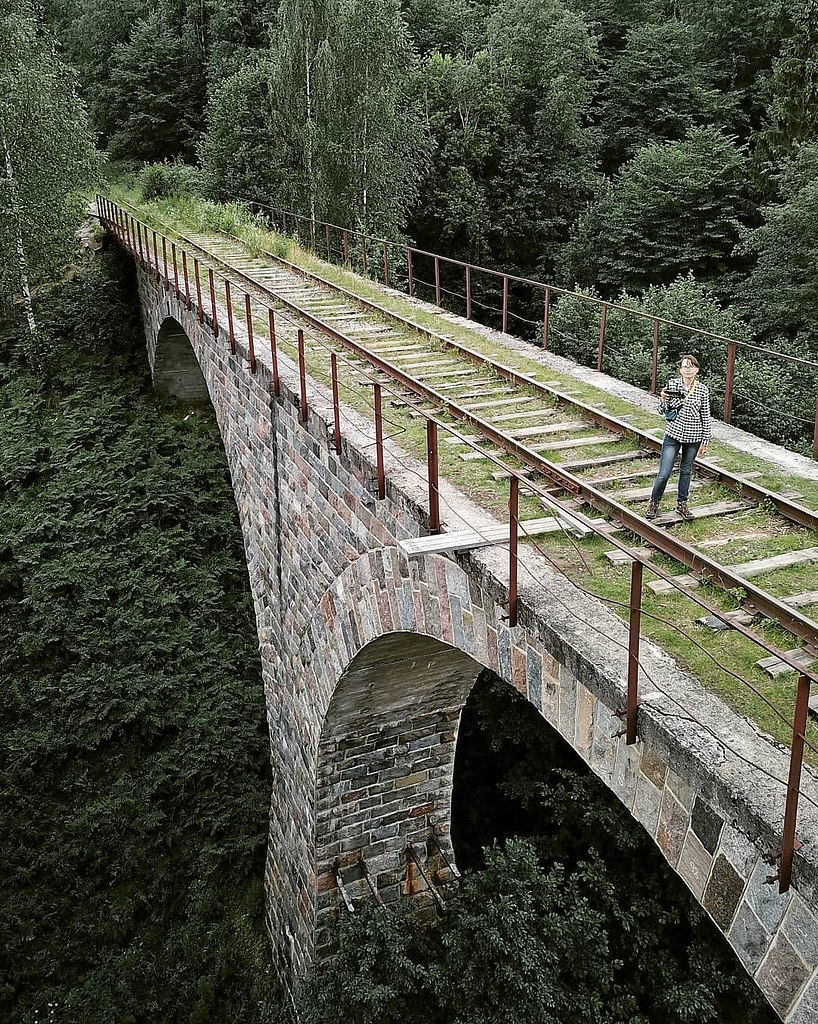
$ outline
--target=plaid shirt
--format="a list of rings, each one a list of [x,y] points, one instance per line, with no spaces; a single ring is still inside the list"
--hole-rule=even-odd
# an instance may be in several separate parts
[[[685,400],[688,390],[681,379],[677,377],[670,380],[664,389],[668,397],[665,402],[660,402],[659,408],[661,413],[672,407],[680,410],[675,420],[667,422],[665,435],[684,443],[708,443],[711,437],[710,400],[708,387],[697,378],[687,399]]]

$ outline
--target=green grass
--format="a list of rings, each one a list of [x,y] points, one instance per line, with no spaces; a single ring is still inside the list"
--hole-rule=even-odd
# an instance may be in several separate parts
[[[265,232],[246,210],[185,198],[138,204],[141,217],[153,225],[182,233],[223,231],[239,237],[254,257],[267,250],[435,332],[542,381],[551,381],[583,402],[645,430],[662,426],[658,417],[505,347],[481,330],[453,324],[343,268],[321,262],[292,239]],[[754,665],[767,652],[731,629],[715,633],[695,621],[706,613],[699,605],[679,594],[658,597],[644,587],[642,633],[672,655],[703,684],[777,740],[790,742],[795,673],[773,679]],[[681,524],[673,530],[681,539],[720,541],[707,552],[721,563],[739,562],[817,543],[818,538],[806,531],[785,526],[764,507],[721,517],[717,522]],[[626,617],[630,582],[630,567],[614,566],[603,556],[610,543],[599,537],[574,542],[555,534],[539,537],[535,545],[563,573]],[[468,448],[447,444],[441,436],[439,457],[440,475],[502,521],[508,514],[508,481],[491,478],[499,467],[493,460],[464,461],[458,456]],[[384,388],[385,433],[423,463],[426,455],[426,421],[411,415],[412,406],[392,407],[393,396]],[[709,456],[734,473],[764,469],[758,481],[771,490],[792,490],[794,479],[721,442],[712,443]],[[372,390],[361,383],[366,371],[339,358],[341,400],[372,420]],[[812,588],[816,572],[814,564],[789,568],[757,582],[774,593],[784,594]],[[765,620],[753,625],[759,636],[785,650],[799,645],[779,627]],[[308,352],[307,369],[315,380],[329,387],[329,350]],[[693,494],[697,505],[737,497],[711,480]],[[736,607],[736,596],[702,586],[701,593],[722,612]],[[537,498],[523,494],[520,506],[520,518],[541,518],[545,513]],[[797,489],[805,495],[802,503],[818,505],[818,483],[797,478]],[[296,358],[295,331],[282,326],[278,342],[291,358]],[[654,563],[674,575],[686,570],[667,557],[657,553]],[[575,451],[545,452],[554,463],[574,461]],[[259,340],[267,337],[266,318],[254,316],[254,331]],[[465,434],[473,430],[443,414],[440,418]],[[625,465],[599,469],[597,476],[627,471]],[[627,488],[650,485],[651,475],[625,484]],[[645,469],[647,460],[635,460],[626,466],[635,470]],[[523,467],[505,455],[501,461],[511,469]],[[818,746],[818,727],[810,724],[810,739]],[[625,438],[615,448],[625,452],[634,446]],[[746,679],[763,697],[733,677],[732,672]],[[444,351],[444,346],[430,341],[428,349]],[[664,506],[673,507],[670,488]],[[118,197],[134,203],[133,194]],[[765,696],[784,720],[764,702]],[[752,537],[765,530],[765,540]],[[818,764],[818,757],[808,753],[808,758]],[[445,523],[447,509],[440,509]]]

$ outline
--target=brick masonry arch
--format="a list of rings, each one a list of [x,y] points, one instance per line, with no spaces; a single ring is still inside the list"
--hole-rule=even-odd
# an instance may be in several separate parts
[[[492,550],[408,559],[399,544],[426,532],[423,467],[403,472],[405,460],[388,462],[386,498],[377,500],[371,425],[347,410],[340,457],[333,448],[331,400],[311,383],[309,414],[302,417],[296,368],[281,354],[281,395],[274,396],[268,367],[249,373],[246,342],[237,326],[235,354],[222,329],[217,333],[156,279],[139,270],[138,281],[149,357],[153,368],[161,328],[169,317],[180,325],[197,358],[222,436],[239,513],[256,618],[270,737],[273,782],[265,889],[275,971],[287,986],[298,982],[319,945],[326,918],[341,897],[331,870],[335,857],[351,856],[343,868],[354,896],[365,891],[366,880],[353,878],[355,858],[393,857],[393,880],[383,862],[383,892],[421,896],[424,880],[405,879],[407,834],[420,844],[433,830],[445,847],[453,739],[469,673],[485,666],[518,689],[585,760],[652,836],[659,848],[726,936],[745,967],[787,1024],[816,1024],[818,1012],[818,856],[808,842],[795,858],[792,889],[783,896],[768,882],[781,832],[782,786],[748,767],[745,757],[786,779],[786,762],[780,750],[713,698],[666,656],[645,643],[642,660],[664,692],[644,686],[637,743],[629,747],[618,733],[626,662],[621,643],[626,628],[603,605],[588,599],[529,551],[523,556],[544,588],[521,582],[519,625],[511,629],[504,618],[508,560]],[[344,823],[343,816],[377,807],[377,793],[344,798],[362,788],[345,772],[336,730],[351,722],[367,669],[414,644],[455,673],[450,700],[423,710],[417,734],[409,740],[405,721],[392,723],[407,742],[381,746],[380,770],[406,780],[407,803],[399,809]],[[412,764],[436,759],[419,771],[440,771],[437,790],[413,777]],[[818,817],[810,804],[799,819],[803,838],[818,835]],[[350,770],[368,769],[361,728]],[[402,826],[417,808],[418,832]],[[817,795],[818,787],[807,777],[804,792]],[[431,734],[441,750],[422,744]]]

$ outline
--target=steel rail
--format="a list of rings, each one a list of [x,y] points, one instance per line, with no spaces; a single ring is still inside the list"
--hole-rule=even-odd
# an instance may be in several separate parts
[[[613,516],[623,527],[693,571],[709,578],[725,589],[743,589],[760,612],[777,621],[790,632],[812,646],[818,646],[818,623],[780,601],[745,578],[674,537],[660,527],[655,526],[579,477],[551,462],[469,410],[459,405],[376,354],[243,271],[238,270],[227,261],[181,233],[175,232],[178,237],[227,269],[233,275],[284,307],[317,330],[397,381],[409,391],[439,407],[456,419],[470,424],[499,448],[593,506]],[[549,504],[563,516],[589,521],[549,495]],[[507,379],[535,387],[536,381],[507,367],[501,367],[513,376]],[[600,413],[605,422],[620,424],[625,432],[641,434],[629,425]],[[465,349],[466,354],[474,355],[493,368],[497,366],[471,350]],[[430,335],[429,331],[404,320],[404,325]],[[619,548],[628,552],[628,547],[608,537]],[[569,403],[580,408],[587,408],[566,397]],[[785,657],[785,661],[799,671],[804,671]],[[597,527],[590,527],[596,533],[609,533]],[[667,580],[673,578],[663,573],[656,573]],[[815,519],[818,514],[804,508]],[[552,390],[539,385],[548,395]],[[763,494],[775,495],[762,488]]]
[[[249,207],[255,206],[302,221],[310,222],[350,234],[356,234],[369,241],[401,250],[410,249],[413,253],[499,279],[534,287],[558,295],[579,299],[587,303],[607,309],[626,313],[645,320],[721,342],[728,346],[748,349],[789,362],[818,369],[818,362],[770,349],[748,342],[645,312],[614,301],[573,291],[557,285],[470,263],[463,260],[422,249],[409,243],[386,239],[351,228],[344,228],[331,222],[321,221],[244,197],[235,197],[235,201],[243,203]],[[426,287],[435,287],[426,281]],[[495,312],[502,311],[494,307]]]
[[[618,418],[579,401],[533,377],[507,366],[415,322],[368,299],[363,298],[311,271],[307,271],[266,250],[261,250],[263,254],[301,277],[308,278],[393,321],[440,344],[453,349],[478,364],[492,370],[499,376],[519,386],[526,386],[556,399],[561,404],[578,409],[587,419],[616,433],[638,439],[642,445],[656,452],[661,451],[662,443],[651,435]],[[777,493],[729,472],[705,460],[697,458],[696,465],[708,476],[740,496],[756,502],[771,502],[783,517],[805,528],[818,531],[818,511],[803,506]],[[235,241],[244,244],[235,236],[229,236]]]

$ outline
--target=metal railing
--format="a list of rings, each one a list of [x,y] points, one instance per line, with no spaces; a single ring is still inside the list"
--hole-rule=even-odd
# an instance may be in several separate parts
[[[100,220],[144,270],[196,315],[200,324],[208,323],[217,339],[225,332],[231,353],[236,355],[236,321],[230,280],[208,268],[209,314],[204,307],[199,259],[193,257],[194,300],[186,250],[179,251],[175,241],[134,218],[126,209],[99,195],[97,199]],[[811,685],[818,682],[818,673],[804,670],[794,659],[739,622],[733,622],[733,629],[795,670],[798,676],[793,717],[790,721],[748,681],[734,675],[792,729],[787,783],[759,765],[748,760],[720,736],[718,741],[754,768],[786,787],[785,808],[779,869],[777,877],[781,894],[790,888],[794,853],[798,846],[796,830],[805,747],[818,756],[818,749],[806,736]],[[641,617],[648,614],[643,608],[643,572],[645,567],[685,597],[718,619],[725,613],[701,595],[683,585],[640,552],[606,532],[605,541],[631,558],[630,594],[627,605],[628,629],[627,663],[626,706],[620,711],[627,745],[636,743],[639,700],[639,673],[648,673],[640,660]],[[521,562],[517,537],[522,536],[531,541],[519,516],[519,496],[521,483],[555,514],[578,522],[598,536],[601,528],[576,509],[566,510],[546,489],[485,451],[483,455],[509,475],[508,564],[509,582],[507,623],[511,629],[517,625],[519,605],[518,574]],[[306,424],[309,412],[309,388],[306,364],[304,329],[265,302],[269,331],[271,382],[274,396],[281,396],[278,328],[281,318],[297,330],[298,411],[300,423]],[[441,530],[438,449],[441,429],[474,448],[478,445],[433,414],[417,409],[426,422],[426,477],[429,504],[428,531],[433,535]],[[333,413],[333,443],[337,454],[342,452],[342,425],[338,365],[341,359],[359,378],[362,371],[327,344],[327,339],[337,343],[341,337],[326,327],[323,338],[312,334],[311,340],[325,347],[329,356]],[[378,499],[384,499],[387,491],[382,402],[382,392],[391,388],[372,378],[376,463],[375,488]],[[252,298],[248,289],[242,290],[249,373],[257,374],[258,363],[252,321]],[[217,276],[221,277],[227,316],[227,329],[219,323],[216,293]],[[266,289],[233,267],[231,273],[258,291]],[[713,733],[686,708],[678,707],[704,730]],[[653,682],[653,686],[678,705],[673,697]],[[614,606],[619,602],[601,598]],[[161,241],[162,261],[158,254]]]
[[[295,237],[330,262],[359,266],[364,272],[406,292],[411,298],[417,294],[419,285],[426,288],[438,306],[442,306],[444,296],[458,301],[467,318],[481,322],[493,318],[506,334],[513,319],[537,338],[543,349],[547,350],[552,340],[552,315],[554,298],[569,297],[598,310],[598,330],[595,341],[595,361],[589,364],[602,372],[608,350],[609,336],[609,313],[615,312],[644,321],[649,325],[651,355],[650,392],[657,393],[662,331],[685,331],[691,338],[714,343],[725,349],[722,420],[728,424],[733,422],[737,354],[742,351],[814,371],[817,385],[814,409],[807,410],[811,418],[776,409],[770,411],[802,423],[806,432],[811,426],[813,458],[818,459],[818,361],[791,355],[634,309],[621,303],[583,294],[528,278],[495,270],[353,229],[315,219],[250,199],[239,198],[252,211],[260,211],[274,230]],[[540,294],[541,319],[536,320],[511,310],[511,286]],[[494,282],[493,291],[497,293],[494,305],[476,297],[475,275]],[[443,286],[441,268],[452,268],[463,281],[463,292]],[[433,282],[418,276],[419,260],[432,269]],[[536,304],[529,298],[528,308]]]

